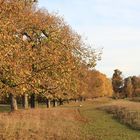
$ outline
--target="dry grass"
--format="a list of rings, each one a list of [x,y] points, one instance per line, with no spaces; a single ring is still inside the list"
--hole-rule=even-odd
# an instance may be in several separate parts
[[[132,110],[139,111],[140,109],[140,103],[135,102],[131,102],[127,100],[117,100],[113,102],[110,104],[115,105],[127,108],[130,110]]]
[[[91,101],[82,102],[74,103],[67,104],[61,107],[53,108],[48,109],[44,108],[37,109],[21,110],[11,113],[0,113],[0,140],[130,140],[134,139],[135,140],[139,140],[140,136],[139,131],[132,130],[116,121],[115,119],[112,119],[112,115],[110,115],[104,111],[96,110],[97,107],[107,111],[111,113],[124,123],[131,125],[137,129],[138,129],[139,125],[140,124],[135,121],[139,122],[139,118],[134,119],[134,116],[132,112],[138,112],[139,110],[140,104],[122,100],[116,101],[110,100],[112,99],[103,98],[101,99],[95,99]],[[82,104],[82,107],[79,106]]]
[[[111,114],[121,122],[129,126],[134,129],[140,130],[140,103],[133,102],[122,100],[117,100],[119,101],[115,101],[110,104],[100,107],[99,108],[106,111]]]
[[[58,108],[56,108],[51,109],[38,109],[22,110],[12,113],[1,113],[0,116],[0,139],[3,140],[74,140],[79,139],[77,140],[83,139],[79,136],[82,136],[80,130],[79,123],[83,122],[84,124],[84,118],[82,118],[78,111],[79,110],[70,109]]]
[[[129,99],[131,100],[129,101],[140,102],[140,97],[134,97]]]

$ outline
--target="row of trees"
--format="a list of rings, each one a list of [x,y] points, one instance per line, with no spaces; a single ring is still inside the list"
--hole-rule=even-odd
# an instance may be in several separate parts
[[[65,23],[63,19],[57,15],[48,13],[46,10],[37,9],[36,2],[28,0],[0,0],[0,91],[0,95],[1,101],[10,101],[12,110],[17,110],[17,99],[22,98],[23,107],[26,108],[28,107],[28,99],[30,99],[31,107],[35,107],[35,99],[37,95],[41,101],[42,100],[46,102],[48,107],[50,106],[50,101],[53,101],[55,105],[58,100],[61,104],[63,100],[65,100],[99,96],[109,95],[111,94],[110,87],[111,87],[110,82],[106,77],[93,69],[96,65],[96,61],[100,60],[101,52],[97,53],[97,51],[93,49],[86,47],[87,45],[82,41],[81,36],[72,30],[70,26]],[[101,86],[102,92],[97,89]],[[103,92],[107,89],[107,93]],[[101,93],[98,95],[99,91]]]
[[[115,71],[114,69],[114,73],[112,79],[112,83],[114,92],[114,96],[120,98],[132,97],[136,97],[140,96],[140,77],[138,76],[130,76],[126,78],[123,78],[122,73],[120,70],[116,69]]]

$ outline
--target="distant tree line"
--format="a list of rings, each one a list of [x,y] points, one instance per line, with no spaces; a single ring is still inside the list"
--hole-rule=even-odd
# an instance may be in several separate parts
[[[115,99],[116,98],[125,98],[129,97],[127,98],[136,97],[140,97],[140,76],[130,76],[126,78],[123,78],[122,73],[120,70],[116,69],[115,71],[114,69],[114,73],[112,78],[112,82],[114,94]]]

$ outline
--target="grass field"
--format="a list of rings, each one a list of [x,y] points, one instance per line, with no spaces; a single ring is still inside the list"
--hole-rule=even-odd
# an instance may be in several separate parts
[[[131,102],[127,100],[115,100],[117,101],[113,101],[113,102],[103,106],[100,106],[99,109],[103,110],[111,114],[113,114],[114,118],[115,118],[120,122],[136,130],[140,130],[140,103],[132,102]]]
[[[8,105],[1,104],[0,107],[0,112],[10,112],[10,106]]]
[[[104,99],[98,100],[75,103],[66,104],[63,106],[55,108],[47,109],[44,108],[38,109],[19,110],[19,111],[12,113],[0,113],[0,140],[140,140],[140,131],[134,130],[127,126],[122,124],[117,120],[112,117],[112,114],[108,114],[106,111],[97,109],[98,108],[109,105],[120,104],[115,101]],[[125,102],[120,101],[123,105],[132,106]],[[9,110],[7,106],[5,109]],[[80,104],[82,105],[80,108]]]

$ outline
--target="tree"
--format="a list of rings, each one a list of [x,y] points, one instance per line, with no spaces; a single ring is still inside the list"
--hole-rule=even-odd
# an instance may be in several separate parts
[[[132,96],[135,97],[140,96],[140,77],[138,76],[132,76],[131,79],[133,87],[133,91]]]
[[[20,0],[3,1],[1,0],[0,11],[1,12],[0,17],[0,50],[0,79],[1,89],[12,98],[11,103],[11,107],[13,110],[17,110],[16,99],[17,96],[23,96],[23,105],[26,109],[28,105],[28,95],[31,102],[31,107],[35,107],[35,95],[38,94],[43,96],[41,97],[46,97],[47,104],[49,104],[50,100],[56,101],[65,99],[69,99],[77,96],[78,94],[80,80],[77,78],[83,64],[89,69],[95,67],[96,62],[99,58],[100,54],[97,54],[95,50],[87,49],[80,36],[75,32],[65,23],[63,19],[57,15],[48,13],[48,12],[37,8],[32,2],[23,0],[19,1]],[[26,1],[29,4],[25,4]]]
[[[16,96],[21,94],[24,96],[25,94],[25,98],[24,104],[27,103],[27,98],[26,93],[29,92],[33,92],[38,89],[35,89],[36,86],[34,85],[35,81],[35,76],[33,64],[35,63],[35,59],[38,58],[37,61],[39,60],[39,57],[37,57],[37,53],[39,53],[39,50],[38,52],[33,48],[40,45],[44,45],[43,41],[44,41],[41,37],[42,30],[44,30],[44,26],[42,25],[42,21],[40,17],[39,18],[39,13],[34,9],[32,7],[33,3],[31,3],[27,5],[25,5],[24,1],[12,0],[10,1],[3,1],[2,0],[0,9],[1,13],[0,17],[1,19],[0,24],[1,30],[0,34],[0,38],[2,41],[0,45],[1,49],[0,56],[1,60],[0,58],[1,65],[0,70],[1,82],[4,84],[5,92],[9,94],[12,99],[12,100],[16,100]],[[16,105],[15,107],[15,111],[17,109]],[[10,105],[13,106],[13,111],[14,109],[14,105]],[[40,42],[41,39],[41,44]]]
[[[88,73],[88,81],[87,79],[88,83],[88,95],[90,98],[99,97],[105,97],[103,96],[111,97],[113,92],[112,89],[112,87],[111,80],[106,77],[107,76],[98,71],[94,70],[90,70]]]
[[[114,73],[112,79],[112,84],[115,96],[120,96],[120,93],[122,93],[122,91],[124,83],[122,75],[122,72],[120,70],[116,69],[115,68]]]
[[[124,92],[126,97],[132,97],[133,89],[132,80],[131,82],[131,77],[127,77],[129,78],[125,78],[124,81]]]

